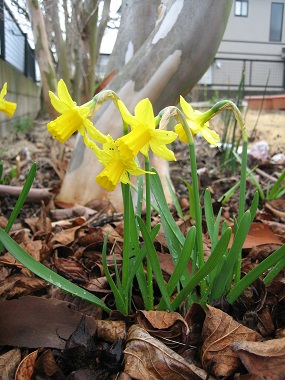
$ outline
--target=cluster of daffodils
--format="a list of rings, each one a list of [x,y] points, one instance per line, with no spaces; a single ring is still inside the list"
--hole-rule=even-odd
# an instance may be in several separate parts
[[[6,114],[10,117],[12,117],[13,116],[16,109],[17,105],[16,103],[10,102],[4,99],[7,93],[7,83],[4,83],[3,87],[0,93],[0,111]]]
[[[58,97],[50,91],[50,97],[52,105],[61,115],[46,125],[48,130],[54,138],[63,144],[76,130],[82,135],[85,145],[93,151],[98,160],[105,167],[96,178],[97,183],[109,191],[113,191],[120,181],[125,184],[129,183],[129,175],[140,175],[148,172],[140,169],[135,160],[139,152],[148,157],[149,149],[158,156],[169,161],[175,160],[175,155],[166,145],[172,143],[178,136],[182,142],[188,142],[185,127],[178,123],[175,127],[175,132],[159,128],[160,116],[155,117],[150,99],[143,99],[136,105],[133,116],[116,94],[110,91],[105,91],[95,96],[89,103],[79,106],[73,101],[63,80],[58,82]],[[104,101],[111,98],[121,114],[124,123],[130,126],[130,132],[115,141],[111,136],[102,134],[93,124],[91,120]],[[192,136],[199,133],[211,144],[216,146],[219,141],[219,137],[217,133],[209,128],[209,117],[195,110],[181,97],[180,105],[186,117],[187,125]],[[100,150],[98,143],[103,146]]]

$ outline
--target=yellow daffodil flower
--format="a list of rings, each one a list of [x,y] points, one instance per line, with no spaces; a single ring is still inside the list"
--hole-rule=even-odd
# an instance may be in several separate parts
[[[52,136],[63,144],[71,135],[77,131],[83,136],[87,132],[90,137],[96,141],[103,143],[106,141],[106,137],[94,127],[93,123],[89,120],[92,109],[95,105],[92,101],[81,106],[77,106],[76,102],[73,101],[63,80],[60,80],[58,84],[58,97],[51,90],[49,94],[51,102],[56,111],[62,115],[47,124],[48,131],[52,134]]]
[[[158,156],[170,161],[175,159],[174,153],[169,149],[165,145],[173,142],[178,136],[175,132],[156,129],[156,125],[152,105],[149,99],[142,99],[136,106],[134,111],[135,116],[131,115],[122,101],[118,100],[118,107],[123,119],[132,128],[131,132],[117,140],[117,146],[122,155],[132,158],[136,157],[139,151],[147,157],[149,148]]]
[[[17,105],[16,103],[10,102],[5,100],[4,98],[7,93],[7,83],[4,83],[3,87],[0,93],[0,111],[1,111],[6,114],[10,117],[12,117],[16,109]]]
[[[180,95],[180,104],[183,111],[186,116],[186,119],[192,135],[199,133],[212,145],[216,147],[220,140],[219,135],[213,130],[209,129],[209,122],[205,120],[204,114],[197,110],[194,111],[191,105]],[[188,142],[186,134],[184,129],[181,124],[177,124],[174,128],[179,137],[182,142]]]
[[[103,150],[99,149],[98,146],[85,135],[84,138],[85,145],[89,148],[92,149],[99,161],[104,167],[102,171],[96,178],[96,182],[101,186],[109,191],[113,191],[119,182],[126,184],[130,183],[128,172],[132,175],[141,175],[147,172],[141,169],[140,169],[134,159],[125,158],[125,157],[121,155],[116,146],[116,143],[110,135],[106,136],[107,142],[103,144]]]

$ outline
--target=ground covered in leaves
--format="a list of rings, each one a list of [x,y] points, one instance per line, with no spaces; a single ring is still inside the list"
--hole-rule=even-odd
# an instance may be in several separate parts
[[[11,236],[36,259],[63,276],[103,299],[113,311],[109,317],[95,306],[63,292],[33,275],[4,250],[0,259],[0,379],[212,379],[283,379],[285,366],[285,284],[283,271],[267,288],[259,279],[232,305],[223,302],[203,308],[196,303],[187,311],[183,306],[180,313],[172,313],[145,311],[136,283],[133,292],[133,313],[129,316],[120,315],[114,308],[114,300],[102,268],[101,255],[104,236],[110,229],[109,244],[119,265],[121,261],[123,237],[123,219],[109,203],[95,200],[86,205],[68,205],[56,202],[54,198],[65,172],[72,150],[73,140],[62,147],[46,133],[44,121],[37,121],[32,129],[23,134],[12,134],[2,141],[1,156],[4,161],[4,178],[0,187],[0,226],[4,228],[15,204],[17,194],[24,182],[31,163],[37,160],[38,168],[34,186],[39,190],[31,194],[11,232]],[[278,200],[262,202],[243,248],[242,271],[247,272],[285,242],[285,197]],[[238,171],[231,171],[228,164],[221,165],[221,151],[210,147],[197,136],[197,163],[201,189],[209,188],[218,211],[224,193],[239,180]],[[285,167],[284,146],[278,137],[267,145],[253,144],[265,139],[259,122],[249,157],[249,167],[257,165],[256,174],[264,190],[273,185]],[[187,187],[181,178],[190,182],[188,154],[184,146],[177,143],[174,147],[178,161],[171,164],[171,176],[185,217],[175,219],[184,233],[192,226],[188,214],[189,207]],[[174,269],[162,231],[157,237],[155,244],[166,281]],[[238,198],[235,194],[223,207],[223,218],[231,226],[238,207]],[[248,179],[247,188],[247,207],[251,202],[256,188]],[[206,255],[211,248],[205,228],[204,245]],[[110,271],[113,267],[113,255],[108,257]],[[154,214],[153,224],[160,219]]]

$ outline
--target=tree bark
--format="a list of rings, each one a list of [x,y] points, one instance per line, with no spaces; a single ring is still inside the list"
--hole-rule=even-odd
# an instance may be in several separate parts
[[[56,48],[57,56],[57,72],[59,78],[64,80],[68,88],[70,88],[70,82],[71,74],[69,68],[68,60],[67,55],[67,45],[63,38],[61,29],[60,25],[59,14],[58,3],[56,0],[50,8],[51,16],[51,21],[53,25],[54,37],[54,43]]]
[[[45,105],[47,110],[51,115],[55,115],[55,111],[51,105],[48,93],[50,89],[50,91],[55,91],[57,86],[56,85],[56,77],[53,64],[52,58],[50,53],[48,41],[43,16],[38,0],[27,0],[26,2],[29,13],[32,26],[35,43],[35,52],[40,68],[42,88]]]
[[[156,113],[168,105],[176,104],[180,95],[186,95],[202,76],[214,58],[225,29],[232,4],[232,0],[221,0],[217,2],[210,0],[169,0],[160,10],[160,18],[143,44],[109,84],[109,88],[118,94],[131,112],[137,103],[143,98],[148,97],[153,104]],[[119,211],[121,205],[118,196],[120,190],[108,194],[96,184],[95,177],[103,169],[97,161],[92,151],[86,148],[81,138],[78,136],[68,170],[64,179],[58,199],[84,204],[92,199],[108,197]],[[96,127],[105,133],[110,133],[115,139],[122,134],[120,114],[112,104],[106,104],[99,111],[93,120]],[[138,20],[140,16],[138,2],[134,0],[128,5],[137,9],[132,9],[134,20]],[[126,36],[125,46],[129,46],[133,36]]]

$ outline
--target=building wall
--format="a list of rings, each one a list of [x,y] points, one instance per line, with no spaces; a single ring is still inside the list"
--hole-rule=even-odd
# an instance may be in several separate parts
[[[283,30],[281,42],[273,42],[269,41],[270,29],[271,3],[274,1],[268,0],[248,0],[248,17],[235,16],[235,8],[233,4],[227,27],[218,51],[218,56],[229,57],[239,57],[253,59],[271,59],[281,61],[282,49],[285,46],[285,15],[283,15]],[[278,0],[274,2],[284,3],[284,13],[285,11],[285,0]]]
[[[26,77],[16,69],[8,63],[0,59],[0,89],[6,81],[7,83],[7,95],[5,98],[9,101],[17,103],[17,108],[13,117],[14,118],[10,118],[5,114],[0,112],[0,138],[3,137],[9,133],[9,128],[12,126],[22,118],[27,118],[34,119],[38,115],[40,108],[40,87],[31,80]]]
[[[236,90],[242,77],[243,70],[245,70],[245,90],[250,91],[263,92],[266,86],[268,92],[284,92],[284,82],[285,54],[281,52],[285,47],[285,0],[248,0],[248,17],[235,16],[235,0],[234,0],[232,9],[224,35],[213,63],[199,83],[219,90],[223,89]],[[282,38],[280,42],[270,42],[270,28],[271,6],[272,2],[276,2],[284,4],[284,9],[282,29]]]

